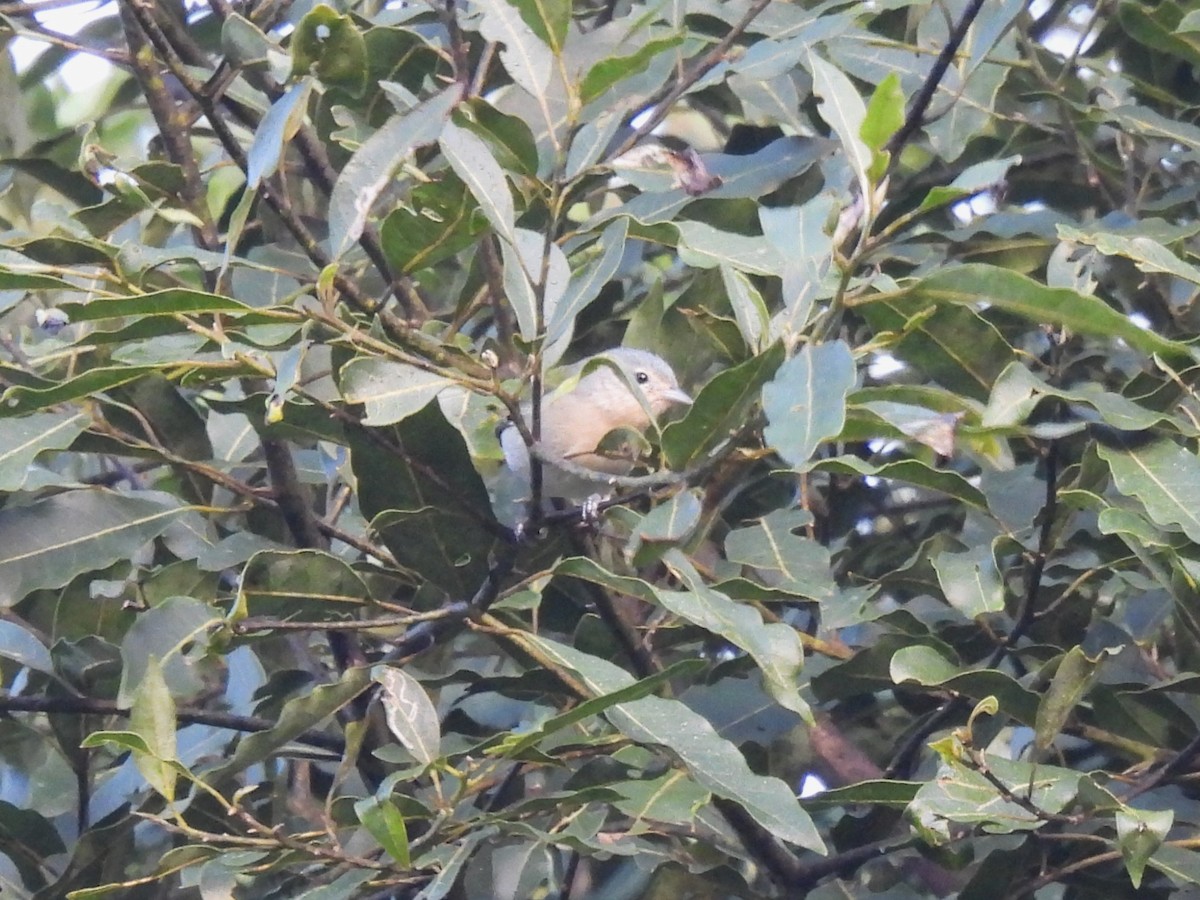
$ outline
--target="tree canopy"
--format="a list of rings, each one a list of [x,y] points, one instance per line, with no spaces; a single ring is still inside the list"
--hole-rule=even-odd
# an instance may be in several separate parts
[[[1200,886],[1200,548],[1200,264],[1200,12],[1177,0],[520,0],[0,2],[0,93],[7,103],[0,158],[0,886],[11,897],[627,898],[788,896],[1161,897]],[[532,451],[538,496],[541,401],[586,358],[620,344],[661,354],[695,401],[647,431],[634,472],[598,484],[599,508],[520,501],[495,434],[510,419]]]

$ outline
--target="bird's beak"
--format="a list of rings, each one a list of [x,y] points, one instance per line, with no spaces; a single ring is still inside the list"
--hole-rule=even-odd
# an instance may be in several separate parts
[[[677,388],[672,388],[662,393],[663,398],[672,403],[684,405],[691,405],[694,401],[688,394],[681,389]]]

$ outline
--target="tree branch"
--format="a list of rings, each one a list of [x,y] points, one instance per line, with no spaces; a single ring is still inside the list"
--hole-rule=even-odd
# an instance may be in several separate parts
[[[891,155],[893,167],[902,150],[923,124],[925,115],[940,83],[964,39],[969,28],[982,9],[985,0],[972,0],[951,30],[946,43],[931,69],[911,106],[901,127],[888,142],[886,148]]]
[[[117,5],[130,51],[131,65],[156,123],[169,159],[181,168],[183,175],[183,198],[189,211],[203,223],[194,229],[198,241],[204,249],[213,250],[219,246],[219,238],[204,201],[204,187],[201,181],[198,164],[191,145],[190,123],[172,97],[161,74],[154,50],[161,54],[169,49],[152,16],[141,6],[141,0],[123,0]]]
[[[0,691],[0,710],[7,712],[35,712],[56,715],[98,715],[128,718],[131,710],[118,706],[115,701],[81,697],[49,697],[20,696]],[[241,732],[265,732],[277,726],[277,722],[259,717],[243,716],[185,706],[176,709],[176,720],[183,724],[201,724]],[[316,748],[339,754],[345,750],[342,739],[319,732],[305,732],[294,739]]]
[[[651,99],[647,105],[651,111],[647,114],[639,111],[639,115],[646,116],[642,122],[615,150],[608,154],[609,159],[621,156],[635,146],[664,120],[675,103],[710,70],[724,61],[728,51],[754,20],[770,4],[771,0],[754,0],[745,14],[713,48],[694,62],[678,80],[662,90],[660,99]]]

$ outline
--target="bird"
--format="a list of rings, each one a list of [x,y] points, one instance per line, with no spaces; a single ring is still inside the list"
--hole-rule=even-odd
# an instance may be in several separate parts
[[[676,405],[691,405],[693,399],[681,389],[672,367],[661,357],[648,351],[620,346],[590,357],[577,367],[580,374],[543,398],[537,455],[543,462],[543,496],[582,502],[600,493],[606,475],[627,475],[636,463],[632,453],[607,453],[599,449],[606,435],[617,429],[645,430],[660,416]],[[500,428],[499,437],[507,468],[528,488],[531,480],[529,448],[517,428],[510,422]],[[562,461],[573,469],[584,468],[598,473],[594,479],[554,464]],[[524,410],[526,422],[530,421],[529,409]]]

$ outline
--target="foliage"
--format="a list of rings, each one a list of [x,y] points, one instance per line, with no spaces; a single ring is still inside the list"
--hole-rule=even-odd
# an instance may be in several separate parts
[[[66,37],[38,19],[39,3],[0,2],[1,90],[9,105],[0,174],[0,484],[1,872],[11,896],[467,897],[864,896],[900,888],[916,896],[1161,896],[1200,884],[1194,768],[1200,748],[1200,484],[1197,349],[1200,14],[1175,1],[876,0],[345,2],[120,2]],[[505,478],[493,429],[511,415],[534,437],[529,413],[563,365],[620,343],[656,350],[674,366],[696,403],[647,437],[655,451],[591,522],[576,508],[522,509]],[[59,77],[81,55],[112,63],[82,92]],[[29,66],[12,62],[26,40],[46,48]],[[829,790],[796,798],[813,773]]]

